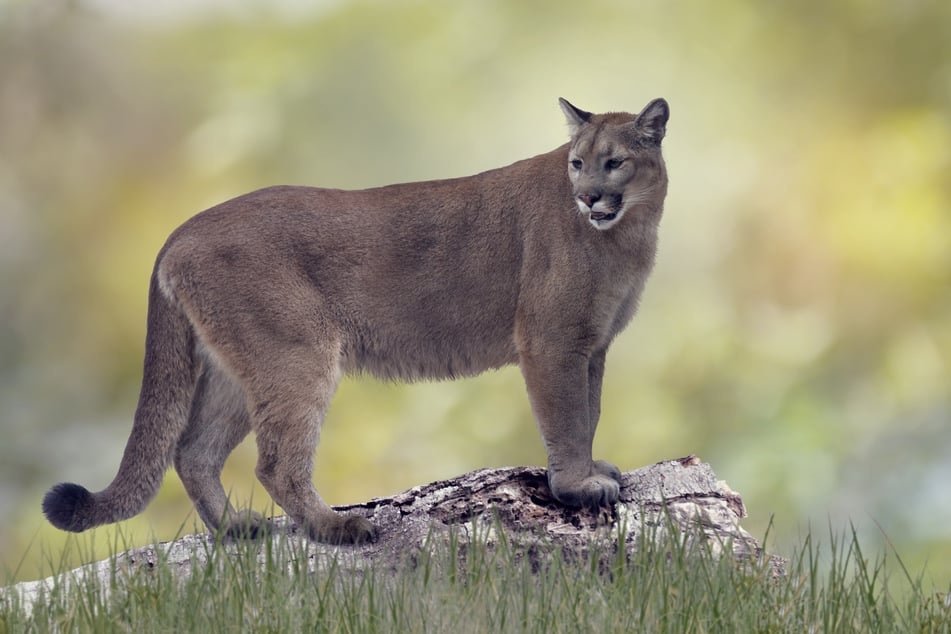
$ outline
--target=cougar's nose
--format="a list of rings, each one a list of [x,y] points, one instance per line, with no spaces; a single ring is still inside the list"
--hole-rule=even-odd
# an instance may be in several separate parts
[[[585,194],[583,195],[579,195],[577,199],[581,200],[587,207],[592,208],[594,204],[600,200],[601,196],[600,194]]]

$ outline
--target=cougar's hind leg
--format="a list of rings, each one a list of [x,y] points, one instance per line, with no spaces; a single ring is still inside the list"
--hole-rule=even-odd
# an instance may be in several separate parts
[[[321,426],[340,377],[339,345],[324,344],[316,347],[300,346],[284,351],[280,356],[280,365],[263,368],[254,381],[249,400],[259,456],[256,474],[273,499],[315,540],[335,544],[360,543],[374,540],[376,530],[365,518],[335,512],[319,495],[312,481],[314,455],[318,444]]]
[[[312,482],[313,462],[321,425],[340,376],[341,339],[324,301],[308,279],[298,278],[295,267],[275,265],[275,254],[269,254],[265,259],[243,261],[242,277],[227,285],[212,277],[202,280],[201,292],[187,298],[198,333],[212,358],[228,371],[245,395],[251,430],[255,433],[259,456],[255,473],[275,503],[315,539],[337,543],[352,543],[373,539],[373,527],[366,519],[337,514],[320,498]],[[218,486],[210,496],[207,483],[198,497],[208,503],[209,514],[226,511]],[[225,452],[216,448],[212,465],[197,482],[208,483],[208,474],[218,469]],[[234,446],[236,440],[226,434]]]
[[[237,512],[230,503],[220,480],[221,471],[228,456],[251,430],[245,394],[236,381],[210,359],[206,359],[195,395],[188,425],[177,446],[174,459],[175,467],[199,515],[211,531],[219,530],[231,536],[253,538],[268,526],[263,517],[251,511]]]

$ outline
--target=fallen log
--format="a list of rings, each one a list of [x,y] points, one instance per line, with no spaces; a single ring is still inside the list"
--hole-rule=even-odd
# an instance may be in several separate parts
[[[520,552],[538,560],[530,563],[535,567],[556,552],[567,557],[588,555],[595,551],[612,556],[623,553],[631,557],[641,548],[667,540],[673,531],[695,544],[704,543],[717,554],[729,555],[740,561],[767,561],[776,575],[783,574],[783,560],[765,555],[760,543],[739,525],[747,512],[740,496],[718,479],[710,466],[693,456],[665,461],[622,474],[619,502],[611,510],[570,509],[557,502],[550,493],[544,468],[526,467],[476,470],[449,480],[418,486],[398,494],[336,509],[364,515],[380,529],[377,541],[355,546],[338,546],[309,542],[286,517],[271,518],[271,541],[280,536],[282,546],[307,559],[307,570],[317,570],[333,561],[338,571],[357,573],[370,569],[397,571],[420,554],[452,541],[463,557],[467,546],[477,539],[490,546],[502,539]],[[16,595],[25,609],[56,585],[96,577],[106,589],[119,570],[128,575],[164,565],[180,578],[187,577],[194,566],[204,566],[216,540],[211,533],[196,533],[172,541],[134,549],[47,579],[17,584],[4,590],[0,598]],[[224,548],[240,547],[232,542]]]

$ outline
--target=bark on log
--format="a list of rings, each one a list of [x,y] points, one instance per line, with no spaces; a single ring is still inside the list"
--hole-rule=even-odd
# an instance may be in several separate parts
[[[618,553],[622,548],[630,556],[644,543],[642,532],[647,530],[654,540],[664,538],[672,525],[690,540],[705,540],[716,553],[731,547],[731,555],[742,560],[759,559],[765,556],[759,542],[739,526],[747,511],[739,495],[716,477],[711,467],[693,456],[666,461],[622,474],[620,501],[610,512],[565,508],[551,497],[544,468],[528,467],[477,470],[452,479],[416,487],[399,494],[337,509],[364,515],[380,529],[378,541],[358,546],[333,546],[309,542],[286,517],[272,518],[272,524],[296,553],[306,553],[308,569],[318,569],[335,559],[338,571],[397,570],[425,548],[434,548],[452,538],[463,552],[473,538],[492,544],[503,530],[507,542],[530,556],[547,557],[557,549],[565,556],[583,555],[598,547],[605,553]],[[203,565],[214,540],[210,533],[198,533],[174,541],[130,550],[103,561],[92,563],[65,574],[69,580],[95,575],[107,585],[116,570],[134,571],[165,564],[183,578],[189,574],[193,565]],[[54,577],[18,584],[3,591],[0,598],[16,593],[25,607],[62,579]],[[782,559],[769,558],[775,575],[784,573]]]

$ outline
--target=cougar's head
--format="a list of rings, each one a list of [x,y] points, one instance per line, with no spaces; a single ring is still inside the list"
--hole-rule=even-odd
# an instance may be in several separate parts
[[[577,108],[564,99],[560,99],[559,103],[567,119],[571,134],[568,159],[568,172],[574,198],[580,211],[596,229],[607,230],[619,223],[625,214],[638,205],[647,205],[646,213],[657,212],[666,192],[666,173],[661,152],[661,146],[669,116],[669,107],[664,99],[654,99],[637,115],[625,113],[592,114]]]

